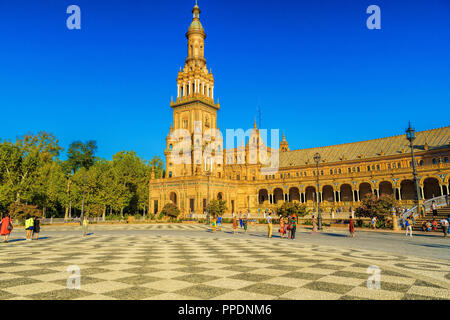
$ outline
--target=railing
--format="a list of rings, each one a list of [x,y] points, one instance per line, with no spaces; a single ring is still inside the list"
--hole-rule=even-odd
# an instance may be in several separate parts
[[[448,200],[448,196],[446,195],[445,195],[433,198],[424,201],[422,205],[422,209],[424,213],[425,213],[431,210],[433,201],[435,202],[437,207],[443,207],[448,205],[447,200]],[[419,216],[420,212],[418,209],[418,206],[413,206],[412,208],[403,213],[399,219],[398,218],[398,223],[399,227],[403,226],[403,225],[408,218],[412,217],[415,219]]]

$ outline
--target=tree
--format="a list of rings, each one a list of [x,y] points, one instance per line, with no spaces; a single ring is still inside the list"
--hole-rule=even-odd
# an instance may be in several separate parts
[[[163,177],[164,169],[164,164],[160,157],[156,156],[150,161],[150,164],[151,170],[154,174],[154,176],[156,179],[161,178]]]
[[[211,216],[212,215],[213,217],[218,216],[222,216],[225,212],[227,210],[226,201],[215,199],[212,200],[208,202],[210,203],[207,206],[207,210]]]
[[[161,212],[162,214],[171,219],[177,218],[180,214],[180,211],[178,207],[174,204],[170,202],[163,207],[163,208]]]
[[[303,217],[308,214],[308,209],[307,211],[306,205],[303,205],[296,202],[285,202],[277,208],[277,214],[286,217],[294,214],[298,217]]]
[[[71,143],[67,152],[67,160],[63,164],[63,168],[66,174],[66,181],[67,187],[66,191],[68,200],[68,204],[66,205],[65,216],[67,218],[69,214],[69,207],[71,207],[71,189],[72,177],[79,169],[83,168],[87,170],[92,166],[93,166],[96,160],[95,154],[98,148],[95,140],[90,140],[83,143],[84,142],[79,141],[75,141]]]
[[[40,217],[41,215],[41,211],[34,205],[29,205],[21,203],[16,202],[12,202],[8,208],[9,214],[12,219],[17,219],[22,221],[29,215],[32,217]]]
[[[75,141],[71,143],[67,152],[67,156],[66,165],[67,169],[70,170],[73,174],[81,168],[89,169],[90,167],[94,165],[96,159],[95,154],[98,148],[95,140],[89,140],[84,143],[80,141]]]
[[[385,222],[387,217],[391,215],[392,209],[395,205],[396,201],[394,196],[387,195],[383,195],[378,198],[373,194],[364,198],[360,207],[358,207],[355,211],[357,217],[369,217],[371,218],[375,216],[380,221]]]

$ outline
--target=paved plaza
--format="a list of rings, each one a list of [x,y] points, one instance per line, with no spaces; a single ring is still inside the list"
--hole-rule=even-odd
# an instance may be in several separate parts
[[[38,241],[24,241],[24,231],[17,229],[13,231],[10,243],[0,243],[0,299],[149,299],[153,300],[190,299],[229,299],[233,300],[266,299],[450,299],[450,240],[435,236],[418,235],[410,239],[401,234],[382,232],[357,232],[356,238],[350,240],[344,230],[329,230],[319,234],[311,235],[308,229],[298,229],[296,240],[280,239],[275,231],[273,239],[266,239],[264,226],[250,226],[249,234],[233,235],[230,226],[225,226],[221,232],[213,233],[205,225],[174,224],[137,225],[91,225],[89,237],[81,238],[81,227],[69,226],[60,227],[42,226],[42,239]],[[79,266],[81,273],[81,287],[77,289],[67,289],[68,269],[72,265]],[[380,289],[369,289],[366,282],[370,276],[367,270],[372,265],[380,269]]]

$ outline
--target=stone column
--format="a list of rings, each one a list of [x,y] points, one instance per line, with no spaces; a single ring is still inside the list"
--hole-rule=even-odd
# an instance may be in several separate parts
[[[214,86],[213,87],[212,85],[211,96],[214,100]]]
[[[180,96],[180,86],[178,83],[177,88],[177,98],[181,97]]]
[[[207,97],[210,97],[210,93],[209,88],[210,88],[208,83],[207,88]]]
[[[188,84],[189,90],[189,96],[193,95],[192,94],[191,90],[192,90],[191,86],[191,82],[190,79]]]
[[[186,85],[187,84],[183,83],[183,97],[187,96],[186,95]]]
[[[443,189],[443,185],[441,183],[440,186],[440,194],[441,196],[444,195]]]

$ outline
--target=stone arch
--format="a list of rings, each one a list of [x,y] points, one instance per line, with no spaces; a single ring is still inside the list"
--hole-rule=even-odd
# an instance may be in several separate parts
[[[387,195],[392,196],[394,193],[392,183],[388,181],[381,181],[379,185],[379,192],[380,196]]]
[[[283,200],[284,200],[284,194],[282,188],[275,188],[273,191],[274,202],[276,205],[278,201]]]
[[[269,197],[267,189],[260,189],[258,193],[258,202],[259,204],[263,204],[265,201],[269,200]]]
[[[414,200],[415,196],[414,183],[412,180],[406,179],[408,180],[402,180],[400,184],[400,188],[401,196],[402,200]]]
[[[223,200],[224,196],[222,192],[218,192],[217,196],[217,200]]]
[[[300,193],[298,188],[296,187],[291,187],[289,190],[289,198],[290,202],[296,201],[300,202]]]
[[[361,182],[359,186],[359,195],[361,200],[368,196],[370,196],[372,193],[372,186],[370,183],[366,182]]]
[[[305,195],[306,201],[315,201],[315,197],[316,191],[315,187],[311,186],[309,186],[305,188]]]
[[[334,202],[334,190],[332,186],[330,185],[325,185],[322,189],[322,197],[323,201]]]
[[[353,193],[352,188],[350,184],[345,183],[340,186],[340,200],[343,201],[353,201]]]
[[[439,183],[439,179],[433,177],[429,177],[424,179],[423,184],[423,188],[424,198],[426,199],[430,199],[434,197],[441,196],[441,192]]]
[[[177,206],[178,206],[177,200],[178,196],[177,198],[177,193],[175,192],[170,192],[169,197],[170,201]]]

